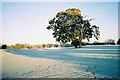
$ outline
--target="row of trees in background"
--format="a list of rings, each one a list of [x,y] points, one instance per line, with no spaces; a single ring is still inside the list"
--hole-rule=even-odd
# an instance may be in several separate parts
[[[37,45],[23,44],[19,44],[19,43],[14,45],[10,45],[2,44],[0,42],[0,49],[7,49],[5,48],[10,49],[21,49],[28,48],[26,49],[37,48],[46,48],[59,47],[68,47],[79,46],[79,40],[77,40],[75,41],[70,44],[41,44]],[[116,45],[114,44],[120,45],[120,38],[117,42],[116,44],[115,41],[112,39],[107,39],[106,41],[102,42],[92,42],[94,43],[83,42],[80,44],[85,45]]]
[[[116,44],[115,41],[112,39],[107,39],[106,41],[102,42],[95,42],[91,43],[85,42],[80,43],[83,45],[117,45],[115,44],[120,45],[120,38],[117,42]],[[77,46],[79,46],[79,40],[78,39],[74,41],[72,43],[70,43],[76,47]]]
[[[26,49],[37,48],[48,48],[55,47],[59,47],[61,45],[55,44],[42,44],[36,45],[24,44],[20,44],[18,43],[14,45],[8,45],[4,44],[0,46],[0,49],[7,49],[5,48],[10,49],[21,49],[28,48]]]

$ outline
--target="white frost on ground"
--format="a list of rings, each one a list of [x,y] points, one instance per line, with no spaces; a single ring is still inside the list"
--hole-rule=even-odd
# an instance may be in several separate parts
[[[23,56],[13,54],[3,51],[2,54],[2,72],[3,78],[48,78],[46,77],[51,78],[80,78],[78,77],[83,78],[89,78],[100,77],[100,78],[103,76],[96,74],[95,76],[94,74],[90,72],[86,72],[82,70],[81,70],[74,67],[79,65],[75,64],[69,63],[63,61],[57,60],[48,59],[42,58],[34,58]]]
[[[80,54],[76,53],[78,54],[74,53],[67,53],[73,56],[82,57],[97,58],[102,58],[109,59],[107,58],[112,59],[118,59],[118,54],[98,54],[86,53],[78,53]]]

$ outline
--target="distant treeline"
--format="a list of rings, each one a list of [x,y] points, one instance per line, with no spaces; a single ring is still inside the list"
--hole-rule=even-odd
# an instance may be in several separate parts
[[[81,43],[84,45],[117,45],[114,43],[107,43],[101,42],[103,43],[97,42],[93,43]]]
[[[34,48],[50,48],[55,47],[53,48],[58,47],[72,47],[75,45],[71,44],[40,44],[36,45],[24,44],[18,44],[20,43],[13,45],[0,44],[0,49],[24,49],[22,48],[26,49],[25,48],[29,49]],[[115,44],[120,45],[120,38],[117,42],[116,44],[113,40],[110,39],[104,42],[92,42],[94,43],[82,42],[82,44],[83,46],[88,45],[117,45]]]
[[[61,45],[57,44],[43,44],[35,45],[25,44],[21,44],[19,43],[14,45],[10,45],[2,44],[0,47],[0,49],[21,49],[25,48],[29,49],[34,48],[45,48],[58,47]]]

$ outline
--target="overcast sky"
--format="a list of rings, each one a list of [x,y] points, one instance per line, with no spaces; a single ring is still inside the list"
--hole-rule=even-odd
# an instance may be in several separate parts
[[[2,19],[0,19],[2,22],[2,30],[0,31],[2,35],[1,41],[4,43],[10,44],[21,43],[37,44],[50,43],[55,43],[55,40],[52,35],[52,31],[47,30],[46,28],[48,24],[48,21],[53,18],[56,14],[56,13],[60,11],[64,11],[68,8],[79,8],[81,11],[83,16],[87,15],[87,18],[85,19],[94,18],[95,20],[91,22],[93,26],[95,24],[99,26],[100,28],[101,35],[99,41],[103,41],[107,39],[112,39],[117,40],[118,38],[118,3],[116,2],[5,2],[1,4],[0,10],[2,10],[2,15],[0,13],[0,17],[2,16]],[[91,39],[92,42],[95,39]]]

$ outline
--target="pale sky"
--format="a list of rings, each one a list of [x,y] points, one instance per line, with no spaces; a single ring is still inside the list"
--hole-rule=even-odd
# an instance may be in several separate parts
[[[0,12],[0,17],[2,16],[2,19],[0,19],[2,25],[0,33],[2,34],[2,39],[1,37],[0,42],[6,43],[9,44],[22,43],[35,44],[52,43],[56,43],[55,40],[52,35],[52,31],[46,29],[49,20],[53,18],[56,14],[56,13],[60,11],[64,11],[68,8],[79,8],[81,11],[83,16],[87,15],[87,19],[91,18],[95,18],[95,20],[91,22],[93,26],[95,24],[99,26],[100,28],[101,35],[99,40],[101,41],[105,41],[107,39],[112,39],[117,40],[118,38],[118,3],[116,2],[2,2],[0,9],[2,12],[2,14]],[[92,42],[95,39],[91,39]]]

